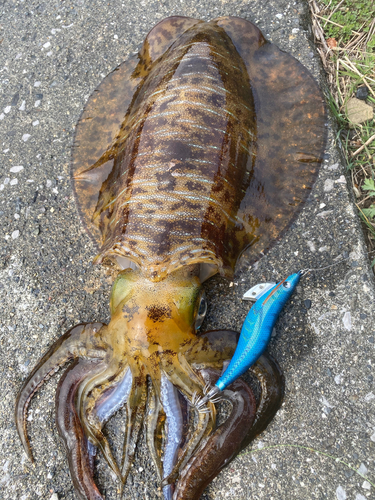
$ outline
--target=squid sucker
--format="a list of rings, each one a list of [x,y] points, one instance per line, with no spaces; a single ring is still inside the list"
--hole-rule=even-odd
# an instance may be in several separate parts
[[[51,375],[71,361],[59,383],[56,398],[56,423],[67,452],[71,476],[77,497],[84,500],[103,499],[95,479],[94,457],[99,449],[124,489],[142,429],[165,500],[197,500],[216,475],[269,424],[282,402],[284,378],[275,360],[264,354],[250,369],[261,390],[259,397],[241,377],[222,391],[221,397],[229,403],[229,415],[222,425],[216,426],[216,402],[209,400],[199,407],[195,404],[218,379],[235,351],[239,334],[227,330],[200,332],[207,307],[202,283],[217,273],[228,279],[243,266],[256,262],[284,233],[299,212],[314,183],[322,159],[325,143],[325,111],[321,93],[311,74],[296,59],[265,40],[260,31],[248,21],[233,17],[222,17],[209,22],[174,16],[161,21],[149,32],[139,54],[126,60],[106,77],[88,101],[76,128],[71,173],[76,202],[82,220],[97,249],[96,264],[111,258],[120,269],[110,294],[110,323],[83,323],[67,331],[48,351],[26,379],[17,399],[15,417],[20,438],[30,460],[32,456],[26,428],[27,409],[32,396]],[[122,459],[118,460],[102,428],[120,407],[127,408]]]

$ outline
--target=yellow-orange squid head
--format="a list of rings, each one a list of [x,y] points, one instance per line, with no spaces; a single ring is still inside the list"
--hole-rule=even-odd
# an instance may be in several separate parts
[[[108,326],[109,341],[116,357],[125,358],[130,366],[134,363],[145,368],[147,373],[151,376],[157,392],[159,392],[161,371],[165,373],[172,383],[188,396],[201,391],[201,382],[186,361],[184,355],[197,341],[196,331],[202,323],[206,310],[206,303],[204,291],[199,279],[191,268],[184,268],[173,273],[161,281],[152,281],[144,277],[139,270],[128,269],[121,272],[114,283],[110,301],[112,319]]]

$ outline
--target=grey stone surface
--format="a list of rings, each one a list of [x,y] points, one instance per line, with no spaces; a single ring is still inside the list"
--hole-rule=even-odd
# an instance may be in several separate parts
[[[29,430],[36,463],[30,464],[21,448],[13,420],[14,401],[23,379],[48,347],[69,327],[82,321],[108,320],[108,299],[112,278],[110,270],[90,265],[95,252],[78,219],[69,180],[69,160],[73,129],[87,98],[109,71],[140,47],[147,32],[159,20],[174,13],[208,20],[223,15],[238,15],[256,23],[267,38],[295,56],[320,79],[318,58],[310,40],[306,2],[246,0],[222,1],[175,0],[130,2],[90,0],[63,1],[18,0],[1,2],[0,67],[0,129],[1,153],[0,190],[1,388],[0,423],[1,429],[0,498],[21,500],[74,498],[64,452],[54,424],[54,395],[57,377],[47,383],[33,400],[29,414]],[[203,499],[362,499],[374,497],[375,416],[374,355],[374,282],[363,244],[361,231],[346,184],[342,162],[334,144],[335,134],[330,125],[328,147],[318,181],[303,210],[283,240],[256,265],[232,284],[216,277],[206,284],[210,306],[206,327],[239,329],[250,305],[241,301],[242,292],[257,282],[277,280],[300,268],[320,268],[346,257],[346,262],[306,277],[281,315],[270,349],[282,366],[287,384],[284,404],[265,433],[215,480],[203,495]],[[124,494],[125,499],[158,499],[161,493],[146,448],[141,445]],[[108,500],[116,498],[117,487],[102,459],[98,461],[99,485]],[[121,412],[109,426],[110,436],[121,423]]]

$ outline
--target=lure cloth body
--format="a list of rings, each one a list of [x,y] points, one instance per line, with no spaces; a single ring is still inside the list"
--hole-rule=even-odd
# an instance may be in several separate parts
[[[228,367],[216,383],[215,386],[221,391],[249,369],[264,352],[271,338],[272,332],[281,311],[293,293],[300,279],[301,273],[296,273],[289,276],[283,281],[277,284],[258,299],[250,310],[246,318],[242,327],[238,344],[233,357]]]

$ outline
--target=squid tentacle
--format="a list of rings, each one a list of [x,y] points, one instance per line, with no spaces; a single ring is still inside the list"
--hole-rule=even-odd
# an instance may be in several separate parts
[[[163,374],[161,378],[161,400],[166,416],[166,435],[163,462],[163,476],[166,477],[171,473],[177,461],[178,453],[183,437],[184,426],[183,423],[183,415],[176,387],[169,381],[167,377]],[[163,487],[164,496],[166,500],[172,500],[174,486],[170,484]]]
[[[250,369],[260,382],[261,388],[260,400],[257,406],[257,410],[255,420],[253,425],[249,432],[241,444],[241,450],[248,446],[257,436],[263,432],[274,417],[281,405],[283,400],[285,383],[282,371],[275,359],[270,354],[263,354]]]
[[[162,482],[163,470],[161,459],[162,439],[162,429],[164,425],[166,417],[165,413],[162,408],[160,400],[157,396],[153,384],[151,383],[148,390],[148,400],[145,420],[146,430],[146,438],[149,451],[156,470],[159,482]]]
[[[104,500],[98,489],[94,481],[93,453],[92,446],[88,441],[84,433],[76,408],[75,403],[78,387],[83,379],[93,375],[94,372],[101,368],[100,364],[85,360],[76,360],[65,372],[58,384],[56,395],[56,420],[57,428],[66,448],[71,477],[77,494],[81,500]]]
[[[223,392],[222,399],[227,400],[232,404],[232,410],[230,415],[227,419],[206,441],[181,471],[173,499],[194,500],[200,497],[204,489],[217,475],[237,454],[240,449],[244,438],[254,422],[256,410],[256,401],[253,392],[243,380],[239,379]],[[201,370],[202,375],[209,380],[211,386],[219,377],[221,372],[211,369]]]
[[[115,412],[121,408],[126,402],[130,393],[132,385],[132,376],[130,368],[128,366],[122,373],[120,379],[111,386],[102,388],[102,390],[97,393],[94,401],[96,402],[95,406],[86,411],[85,415],[84,426],[88,433],[91,439],[100,449],[108,465],[122,482],[122,477],[121,472],[115,459],[107,439],[102,432],[102,428]],[[99,374],[99,378],[103,379],[103,373],[109,374],[107,371]],[[84,401],[83,405],[87,406]],[[108,378],[104,376],[104,379]]]
[[[109,365],[105,365],[104,369],[86,382],[81,384],[78,392],[77,403],[77,407],[80,413],[80,419],[88,439],[96,446],[100,449],[108,465],[117,476],[120,481],[122,481],[122,477],[120,469],[111,449],[110,445],[102,430],[106,417],[110,418],[113,413],[125,402],[130,391],[131,383],[131,377],[129,386],[129,378],[125,376],[128,370],[128,365],[124,370],[121,365],[113,360]],[[111,403],[116,406],[112,413]],[[112,401],[108,404],[108,398]],[[106,394],[109,389],[110,395]],[[96,411],[99,410],[99,417]]]
[[[209,401],[206,407],[206,411],[202,412],[197,412],[197,421],[193,432],[189,439],[185,443],[179,453],[178,459],[175,465],[169,475],[163,479],[162,484],[163,487],[175,481],[178,476],[180,468],[183,468],[200,444],[203,438],[211,432],[215,425],[216,419],[216,410],[214,405]],[[180,366],[167,376],[173,385],[179,388],[183,388],[186,390],[188,399],[191,403],[196,393],[195,387],[198,387],[199,393],[203,394],[204,383],[203,379],[198,377],[189,366],[191,373],[192,371],[195,375],[194,379],[200,383],[186,384],[186,371]]]
[[[105,355],[104,346],[99,338],[97,343],[93,344],[93,334],[95,334],[103,327],[103,323],[90,323],[78,325],[69,330],[56,341],[38,363],[24,382],[22,387],[17,397],[15,409],[15,419],[17,428],[22,444],[29,459],[33,461],[30,443],[27,434],[26,417],[28,406],[32,397],[45,381],[47,380],[56,372],[68,361],[74,358],[81,357],[86,357],[94,359],[103,359]]]
[[[186,359],[190,366],[199,368],[202,367],[209,367],[219,369],[221,369],[224,361],[230,360],[234,353],[236,348],[239,336],[238,332],[230,330],[211,330],[199,336],[194,344],[185,353]]]
[[[143,422],[145,414],[147,398],[147,382],[146,375],[143,370],[137,364],[133,364],[132,368],[133,383],[127,402],[127,418],[121,467],[122,481],[125,484],[129,471],[135,455],[136,448]]]
[[[94,408],[94,413],[101,425],[105,424],[117,410],[119,410],[128,399],[132,385],[132,374],[130,369],[128,366],[121,380],[109,390],[107,389],[101,398],[98,398],[99,401]]]

